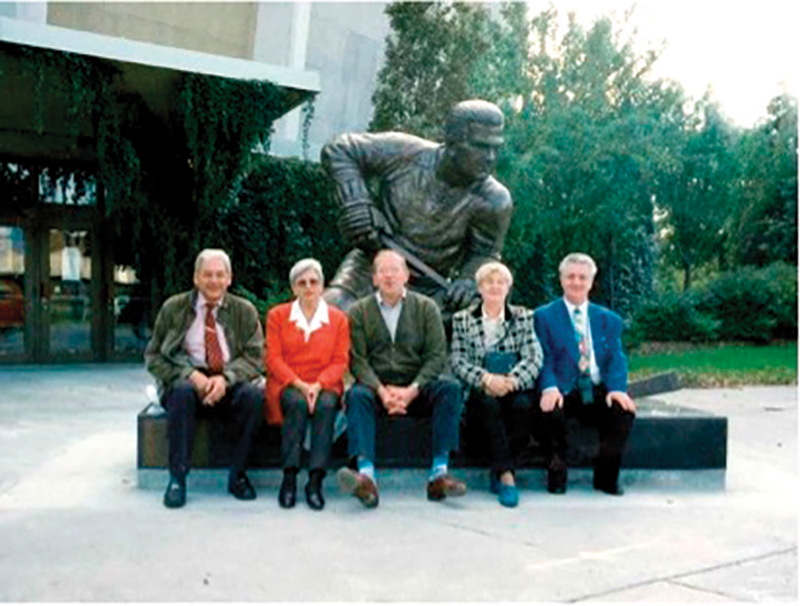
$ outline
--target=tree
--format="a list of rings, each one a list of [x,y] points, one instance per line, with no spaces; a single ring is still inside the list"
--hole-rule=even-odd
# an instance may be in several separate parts
[[[665,234],[663,251],[666,261],[683,271],[683,291],[691,286],[693,270],[699,266],[717,259],[725,241],[725,225],[731,211],[737,174],[735,158],[735,147],[738,142],[738,134],[734,128],[721,114],[717,105],[707,95],[696,105],[695,113],[680,131],[675,132],[675,162],[657,175],[656,206],[664,211],[663,226]]]
[[[397,2],[387,6],[392,32],[387,38],[386,61],[378,76],[378,82],[373,97],[375,109],[370,131],[402,130],[433,139],[441,139],[441,126],[447,112],[453,104],[471,97],[469,86],[472,65],[489,48],[490,40],[487,36],[489,19],[488,11],[478,4],[461,3]]]
[[[781,95],[770,101],[768,108],[768,118],[764,123],[745,134],[738,153],[741,175],[736,191],[738,205],[730,221],[731,238],[728,251],[733,263],[765,266],[775,261],[781,261],[797,265],[797,169],[798,124],[797,119],[797,100],[789,95]]]
[[[668,138],[683,123],[683,91],[675,84],[645,79],[658,54],[654,50],[640,55],[609,18],[598,19],[587,32],[571,16],[565,34],[559,35],[554,9],[536,15],[529,26],[535,45],[527,63],[528,82],[521,87],[517,110],[509,114],[507,134],[508,145],[498,169],[501,180],[510,186],[517,209],[505,253],[512,263],[521,283],[541,283],[543,271],[551,290],[556,290],[558,260],[571,251],[582,251],[594,256],[600,269],[594,296],[627,316],[652,291],[655,248],[652,213],[656,173],[675,161]],[[544,266],[532,262],[543,255],[547,256]],[[536,297],[547,295],[548,288],[541,288]]]

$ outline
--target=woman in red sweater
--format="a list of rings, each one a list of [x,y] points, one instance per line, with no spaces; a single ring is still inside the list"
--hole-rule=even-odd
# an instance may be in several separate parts
[[[329,461],[333,437],[335,416],[343,390],[343,376],[349,364],[350,334],[346,314],[322,300],[324,280],[321,264],[313,259],[303,259],[293,266],[289,275],[295,300],[272,308],[268,313],[266,323],[265,362],[268,373],[266,388],[267,421],[272,424],[282,424],[282,440],[281,451],[284,474],[278,498],[281,507],[292,508],[296,501],[296,477],[300,467],[301,451],[308,423],[312,426],[309,462],[309,480],[305,487],[306,500],[311,509],[320,510],[325,506],[321,488]]]

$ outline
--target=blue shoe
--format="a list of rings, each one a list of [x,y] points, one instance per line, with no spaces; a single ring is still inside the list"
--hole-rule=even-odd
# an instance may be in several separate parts
[[[498,495],[500,491],[500,484],[499,475],[494,471],[490,471],[490,478],[489,491],[493,494]]]
[[[499,485],[498,500],[502,506],[511,508],[517,506],[519,501],[519,492],[516,486],[501,484]]]

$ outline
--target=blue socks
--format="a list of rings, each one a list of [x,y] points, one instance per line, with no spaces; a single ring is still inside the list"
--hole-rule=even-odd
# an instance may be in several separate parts
[[[374,465],[370,460],[365,458],[359,457],[357,464],[358,472],[366,476],[375,481],[375,469]]]
[[[439,455],[434,457],[429,477],[431,481],[448,473],[449,454]],[[366,476],[375,481],[375,468],[373,463],[368,459],[359,457],[357,464],[358,472]]]
[[[433,456],[433,461],[429,478],[431,481],[448,473],[449,454]]]

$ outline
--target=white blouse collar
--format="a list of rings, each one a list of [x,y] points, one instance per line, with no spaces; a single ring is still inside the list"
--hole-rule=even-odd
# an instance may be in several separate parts
[[[293,302],[290,313],[289,320],[295,323],[298,329],[303,331],[305,336],[305,341],[308,342],[312,333],[316,330],[320,329],[325,324],[329,324],[329,318],[328,307],[325,301],[320,298],[317,308],[313,317],[308,321],[302,311],[298,298]]]

